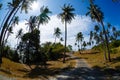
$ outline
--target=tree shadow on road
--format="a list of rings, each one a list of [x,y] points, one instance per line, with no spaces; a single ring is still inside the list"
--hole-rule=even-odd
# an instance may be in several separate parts
[[[118,78],[114,78],[113,76],[115,75],[111,74],[107,75],[105,72],[107,71],[105,71],[100,68],[96,66],[97,67],[91,68],[84,67],[76,68],[75,69],[70,71],[63,74],[61,74],[65,77],[57,77],[57,80],[112,80],[115,79],[113,80],[118,80]],[[120,75],[116,75],[119,76],[119,79],[120,79]],[[111,69],[109,72],[112,71],[113,72]]]
[[[43,77],[47,79],[48,79],[48,76],[53,76],[60,73],[64,71],[70,70],[71,68],[72,67],[67,68],[69,67],[65,68],[55,68],[57,69],[47,68],[36,67],[33,69],[24,76],[25,77],[34,78],[38,78],[42,76]]]

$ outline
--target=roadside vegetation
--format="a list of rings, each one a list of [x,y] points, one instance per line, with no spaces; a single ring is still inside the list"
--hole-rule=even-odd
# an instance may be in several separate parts
[[[120,41],[120,40],[118,40],[111,42],[110,45],[111,58],[112,62],[105,61],[104,57],[103,53],[104,55],[104,51],[102,49],[102,45],[101,44],[93,47],[92,49],[83,51],[82,52],[80,56],[79,52],[76,52],[74,55],[82,59],[85,59],[87,61],[91,68],[100,69],[102,71],[103,71],[107,74],[111,75],[115,73],[119,73],[120,71],[120,43],[119,45]]]

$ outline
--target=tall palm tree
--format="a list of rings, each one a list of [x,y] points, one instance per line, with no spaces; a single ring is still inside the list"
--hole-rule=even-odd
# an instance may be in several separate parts
[[[40,8],[40,13],[37,17],[38,23],[37,27],[39,28],[41,24],[42,25],[48,23],[48,22],[50,19],[50,17],[48,16],[51,12],[52,13],[49,9],[50,8],[44,6]]]
[[[8,5],[10,5],[10,9],[11,9],[9,13],[8,12],[7,17],[6,15],[2,22],[5,22],[3,23],[2,23],[1,27],[0,38],[0,46],[1,50],[0,51],[1,51],[0,58],[0,62],[3,62],[1,61],[2,59],[1,58],[3,45],[4,41],[3,43],[4,39],[4,36],[2,35],[6,34],[6,31],[4,31],[10,29],[7,27],[11,27],[7,25],[9,24],[13,21],[12,20],[15,16],[16,14],[19,10],[21,7],[21,10],[25,10],[26,13],[29,7],[30,9],[30,3],[31,5],[34,0],[12,0],[12,2],[9,2]],[[10,22],[10,23],[9,23],[9,22]]]
[[[76,36],[76,40],[78,43],[78,48],[80,55],[81,53],[80,49],[81,51],[82,49],[82,42],[84,38],[83,39],[83,35],[82,32],[79,32]],[[81,45],[81,50],[80,47],[80,43]]]
[[[9,26],[11,27],[7,27],[3,35],[3,45],[4,43],[4,39],[6,42],[9,36],[12,31],[13,27],[17,24],[17,26],[19,22],[19,18],[20,17],[16,16],[12,18],[14,19],[10,22],[9,22],[8,26]],[[5,38],[7,34],[7,38],[5,40]],[[12,22],[12,23],[11,24],[11,22]]]
[[[110,54],[110,52],[108,44],[108,38],[106,34],[106,32],[103,21],[104,16],[102,12],[98,6],[94,4],[92,0],[90,2],[90,7],[88,7],[89,10],[87,14],[85,15],[90,15],[91,19],[95,20],[99,23],[101,24],[104,35],[105,39],[105,44],[108,54],[108,60],[111,61]]]
[[[12,0],[12,2],[8,2],[8,4],[11,10],[10,9],[9,15],[8,13],[6,19],[4,19],[3,23],[4,21],[3,25],[1,25],[2,28],[0,36],[0,44],[2,47],[2,42],[4,39],[3,38],[4,32],[6,34],[5,30],[9,29],[7,28],[11,26],[10,25],[13,19],[20,8],[22,9],[20,10],[25,10],[26,13],[30,7],[30,6],[34,0]]]
[[[56,43],[56,38],[60,38],[61,33],[62,35],[60,28],[58,27],[54,29],[55,42],[53,43]]]
[[[61,20],[65,25],[65,48],[64,52],[63,63],[65,63],[65,56],[66,52],[67,38],[67,23],[71,23],[72,19],[74,19],[75,14],[72,12],[75,11],[75,10],[72,5],[68,4],[69,5],[64,4],[63,8],[62,6],[62,11],[64,11],[57,16],[60,18],[61,18]]]

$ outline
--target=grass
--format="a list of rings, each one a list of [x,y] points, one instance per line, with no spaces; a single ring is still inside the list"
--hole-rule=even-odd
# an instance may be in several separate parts
[[[89,65],[94,68],[94,67],[98,67],[104,69],[108,69],[108,68],[116,70],[119,70],[120,72],[120,47],[119,47],[114,50],[116,50],[117,50],[117,54],[116,51],[111,54],[111,56],[112,62],[106,62],[104,59],[104,54],[101,52],[91,50],[83,51],[82,54],[77,53],[79,52],[75,53],[75,56],[77,56],[84,59],[89,63],[87,64],[91,64]]]
[[[17,79],[18,80],[24,80],[29,79],[27,80],[35,79],[37,80],[38,78],[42,80],[49,77],[49,76],[53,76],[57,74],[59,74],[59,73],[64,71],[75,67],[76,61],[77,60],[74,60],[68,59],[65,64],[64,62],[63,64],[62,59],[60,59],[56,61],[49,61],[48,60],[47,65],[48,63],[47,68],[44,68],[40,66],[39,67],[35,67],[35,65],[30,66],[32,67],[32,70],[27,66],[24,64],[17,63],[5,58],[3,58],[3,62],[1,66],[0,74],[8,77],[13,77]]]

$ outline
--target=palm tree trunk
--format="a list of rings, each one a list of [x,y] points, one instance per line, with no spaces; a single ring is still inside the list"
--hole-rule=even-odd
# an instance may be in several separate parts
[[[104,60],[107,61],[106,49],[105,45],[106,47],[105,42],[103,38],[104,37],[101,37],[102,41],[102,44],[104,52]],[[100,23],[98,22],[99,27],[100,25]]]
[[[56,43],[56,35],[55,38],[55,42],[53,43]]]
[[[107,58],[105,45],[105,41],[102,39],[103,43],[102,41],[102,45],[104,50],[104,60],[107,61]]]
[[[105,39],[105,44],[108,54],[108,58],[109,62],[111,62],[110,51],[109,46],[108,39],[105,29],[102,19],[99,17],[97,13],[96,12],[96,16],[97,16],[99,21],[97,22],[100,22],[102,26]],[[91,5],[92,3],[93,5],[93,0],[89,0]]]
[[[63,63],[65,63],[66,50],[67,37],[67,22],[65,20],[65,46],[63,59]]]
[[[40,44],[40,51],[41,49],[41,31],[39,29],[40,25],[40,21],[39,21],[37,26],[39,31],[40,31],[39,42],[40,40],[39,46]]]
[[[3,26],[0,36],[0,49],[1,47],[0,53],[1,51],[0,57],[0,61],[2,64],[2,60],[1,62],[2,59],[3,49],[2,39],[3,41],[3,35],[5,30],[8,26],[7,25],[9,21],[9,20],[14,12],[16,8],[17,7],[14,7],[8,16]],[[2,27],[2,26],[1,25],[1,27]]]
[[[108,38],[106,34],[105,28],[102,20],[101,23],[102,25],[105,38],[105,41],[108,54],[108,61],[111,62],[111,58],[110,53],[109,45],[108,41],[109,43]]]
[[[78,40],[78,50],[80,54],[81,54],[79,42]]]
[[[81,52],[82,50],[82,41],[80,42],[81,46]]]
[[[12,21],[14,18],[20,7],[21,6],[17,7],[17,8],[14,13],[8,25],[7,24],[7,28],[6,28],[4,33],[3,35],[2,46],[4,43],[5,37],[9,27],[11,25]],[[9,33],[9,32],[8,31],[8,33]],[[7,40],[7,39],[6,38],[6,40]]]

